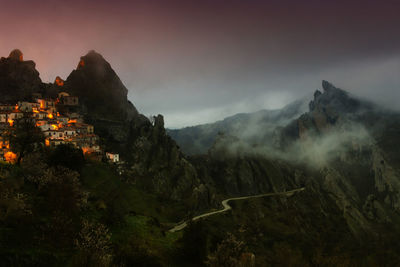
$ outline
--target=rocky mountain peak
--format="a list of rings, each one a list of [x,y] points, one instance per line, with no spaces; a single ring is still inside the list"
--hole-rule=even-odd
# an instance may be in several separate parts
[[[110,64],[104,59],[102,55],[98,53],[94,50],[90,50],[86,55],[81,57],[77,67],[77,69],[82,69],[87,66],[87,67],[92,68],[94,67],[97,68],[101,67],[106,68],[111,68]]]
[[[334,88],[335,88],[337,87],[333,86],[333,84],[325,80],[323,80],[322,83],[322,87],[324,91],[328,91]]]
[[[137,111],[127,98],[128,91],[109,63],[105,60],[103,56],[92,49],[85,55],[81,57],[76,70],[73,70],[64,83],[65,85],[65,90],[72,95],[78,96],[87,110],[92,116],[102,118],[116,120],[122,120],[137,115]]]
[[[8,59],[16,60],[22,62],[23,62],[23,54],[20,49],[15,49],[11,51],[8,57]]]
[[[325,113],[328,109],[338,114],[343,113],[353,112],[357,111],[361,104],[359,100],[354,97],[349,95],[346,91],[336,87],[331,83],[327,81],[323,80],[322,83],[323,93],[317,89],[314,94],[314,99],[309,103],[310,112],[316,111],[320,112]]]
[[[35,68],[35,64],[32,60],[24,61],[22,52],[18,49],[14,49],[7,58],[2,57],[0,61],[0,93],[2,97],[1,102],[4,103],[14,103],[20,100],[26,99],[30,97],[34,92],[40,92],[42,87],[42,82],[39,76],[39,72]]]
[[[309,112],[305,113],[292,123],[285,127],[282,139],[290,140],[298,138],[303,139],[308,137],[311,133],[322,133],[338,124],[340,125],[345,122],[354,120],[363,114],[374,109],[374,105],[368,102],[363,101],[343,90],[334,86],[333,84],[323,79],[322,84],[323,93],[319,90],[315,91],[313,100],[309,104]]]

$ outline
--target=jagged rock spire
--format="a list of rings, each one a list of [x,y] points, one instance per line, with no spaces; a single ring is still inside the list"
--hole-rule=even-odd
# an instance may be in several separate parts
[[[328,91],[333,88],[336,88],[333,84],[325,80],[323,80],[322,83],[322,89],[323,87],[324,91]]]

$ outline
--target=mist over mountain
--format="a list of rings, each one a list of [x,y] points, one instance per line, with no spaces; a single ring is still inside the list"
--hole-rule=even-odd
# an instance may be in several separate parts
[[[375,104],[358,98],[336,87],[327,81],[322,81],[323,92],[316,90],[314,94],[314,98],[309,104],[309,110],[290,121],[286,120],[286,125],[274,128],[273,134],[264,142],[253,142],[240,133],[251,130],[244,127],[242,131],[231,131],[218,135],[213,145],[208,151],[208,156],[217,161],[233,162],[232,169],[219,178],[226,180],[222,184],[227,186],[232,185],[232,181],[225,178],[233,175],[231,179],[236,180],[242,186],[247,183],[242,179],[251,173],[256,178],[257,169],[251,161],[255,159],[286,162],[295,166],[302,166],[318,172],[316,178],[302,180],[307,183],[317,183],[319,187],[330,194],[330,198],[336,202],[351,230],[357,235],[371,231],[380,222],[385,222],[389,217],[396,221],[398,216],[396,208],[399,204],[399,157],[394,147],[400,146],[400,116],[398,112],[385,109]],[[261,123],[254,128],[260,136],[267,136],[271,129],[260,127]],[[177,130],[175,137],[182,144],[190,147],[190,143],[183,143]],[[186,134],[196,143],[196,135],[190,136],[190,132],[185,127]],[[262,178],[257,184],[262,187]],[[247,122],[247,126],[254,125]]]
[[[179,129],[171,129],[167,130],[168,134],[176,141],[184,153],[189,155],[200,154],[205,154],[215,142],[218,134],[225,134],[235,136],[246,142],[253,144],[267,144],[272,145],[275,132],[279,127],[283,127],[296,118],[306,110],[307,104],[306,100],[298,100],[278,110],[263,110],[253,113],[243,113],[234,115],[218,122]]]

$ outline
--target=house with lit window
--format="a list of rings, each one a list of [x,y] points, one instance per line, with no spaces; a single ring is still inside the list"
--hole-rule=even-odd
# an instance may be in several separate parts
[[[115,163],[119,162],[119,154],[114,153],[106,152],[106,157],[109,162]]]
[[[5,104],[0,104],[0,111],[11,111],[15,109],[15,105]]]
[[[53,113],[56,112],[56,102],[54,100],[48,99],[37,99],[38,104],[39,102],[40,108],[41,110],[45,110],[49,112],[49,113]]]
[[[2,111],[0,111],[0,123],[6,123],[8,118],[8,112]]]
[[[25,112],[33,112],[33,110],[38,110],[40,108],[40,104],[38,103],[23,101],[19,101],[17,105],[18,106],[18,110]]]
[[[83,116],[77,112],[77,110],[74,106],[79,106],[79,101],[78,97],[71,96],[65,92],[60,92],[57,99],[48,99],[44,98],[38,94],[34,96],[36,102],[20,101],[15,105],[4,105],[0,104],[0,135],[11,130],[16,125],[14,124],[22,119],[27,120],[32,120],[36,126],[41,130],[45,138],[45,146],[54,147],[63,144],[69,144],[81,149],[85,155],[96,160],[101,160],[103,153],[99,144],[99,136],[95,135],[93,125],[85,123]],[[18,157],[10,150],[7,140],[0,139],[0,158],[10,162]],[[112,155],[113,161],[119,161],[119,156]]]
[[[14,110],[8,113],[8,121],[11,120],[15,120],[20,119],[24,117],[24,113],[21,111],[17,109],[15,110]]]

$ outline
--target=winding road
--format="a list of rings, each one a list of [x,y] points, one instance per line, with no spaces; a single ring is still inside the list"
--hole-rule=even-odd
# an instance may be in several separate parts
[[[199,219],[220,213],[222,213],[232,209],[232,208],[228,203],[229,201],[242,200],[253,198],[257,198],[271,196],[277,196],[282,195],[290,197],[291,196],[295,193],[298,192],[305,190],[305,187],[301,187],[303,188],[300,188],[288,191],[281,192],[271,193],[262,194],[249,196],[239,197],[230,198],[226,199],[221,202],[223,207],[223,209],[215,211],[202,214],[192,218],[192,221],[195,221]],[[188,220],[177,225],[168,231],[171,232],[175,232],[179,231],[183,229],[188,225]]]

